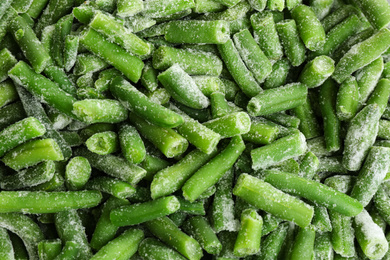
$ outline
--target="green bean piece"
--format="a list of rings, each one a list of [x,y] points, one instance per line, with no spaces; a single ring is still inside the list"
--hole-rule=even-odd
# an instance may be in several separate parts
[[[40,164],[35,167],[22,170],[17,173],[13,175],[4,176],[0,183],[0,187],[4,190],[15,190],[22,189],[28,187],[36,186],[51,180],[53,178],[55,170],[55,165],[53,161],[48,161]]]
[[[73,104],[76,100],[69,94],[63,90],[56,84],[43,76],[34,72],[24,61],[20,61],[9,71],[9,75],[13,80],[17,82],[25,88],[35,96],[46,103],[55,108],[59,111],[75,119],[75,116],[72,112],[72,108]],[[40,87],[43,85],[46,86],[44,90]]]
[[[185,221],[183,228],[186,232],[197,240],[205,251],[209,253],[209,254],[218,255],[222,249],[222,245],[210,225],[204,217],[199,216],[195,216]]]
[[[261,250],[261,252],[258,258],[259,259],[277,259],[280,252],[281,252],[283,244],[287,236],[288,230],[289,228],[288,223],[282,223],[280,226],[269,235],[266,237],[262,243]]]
[[[226,42],[229,38],[229,26],[227,22],[219,20],[215,21],[206,21],[189,20],[185,21],[173,21],[168,24],[165,34],[165,38],[168,42],[177,43],[205,44],[222,44]]]
[[[53,259],[56,260],[75,260],[78,258],[79,254],[79,249],[77,243],[74,241],[66,241],[64,246],[61,252]]]
[[[24,168],[38,164],[40,162],[48,160],[60,161],[64,159],[64,158],[58,145],[53,139],[40,139],[38,140],[33,140],[22,144],[5,154],[2,160],[6,165],[15,170],[19,170]]]
[[[83,156],[88,160],[92,167],[102,171],[111,176],[127,182],[131,184],[131,185],[135,185],[146,175],[146,171],[140,167],[129,163],[123,158],[112,155],[99,155],[91,152],[85,148],[79,148],[75,150],[75,156]]]
[[[106,99],[84,99],[86,100],[76,101],[73,105],[73,113],[84,122],[88,124],[99,123],[116,123],[121,122],[127,119],[127,113],[126,108],[122,106],[120,102],[116,100]]]
[[[324,233],[320,233],[316,234],[315,242],[314,247],[314,255],[315,259],[326,260],[334,259],[334,252],[332,246],[330,237],[330,233],[326,232]]]
[[[0,131],[0,140],[1,144],[0,151],[0,157],[2,157],[5,153],[23,143],[30,140],[41,136],[45,134],[46,130],[44,126],[36,118],[32,117],[28,117],[11,125]]]
[[[255,116],[267,115],[293,108],[303,104],[306,100],[307,92],[308,91],[306,86],[300,83],[292,83],[279,88],[271,89],[267,89],[251,99],[248,104],[247,109],[250,115]]]
[[[97,260],[101,260],[109,258],[112,259],[119,259],[123,260],[128,259],[132,256],[137,252],[139,243],[143,240],[144,236],[144,232],[139,229],[128,229],[116,238],[109,242],[104,246],[90,259]]]
[[[198,242],[184,233],[167,217],[162,217],[146,222],[146,227],[157,237],[163,242],[172,247],[179,252],[184,256],[191,260],[200,260],[203,254],[202,249]]]
[[[200,168],[216,155],[216,150],[209,154],[206,154],[198,150],[194,150],[186,155],[186,156],[177,163],[169,167],[163,169],[156,173],[151,184],[150,191],[151,189],[151,195],[153,199],[159,198],[170,194],[176,191],[181,188],[188,179]]]
[[[262,227],[263,221],[260,215],[253,209],[247,209],[242,212],[241,217],[241,227],[238,233],[236,241],[234,247],[234,254],[237,256],[244,257],[248,255],[253,255],[260,251],[260,243]]]
[[[40,73],[51,63],[51,59],[49,54],[45,50],[42,44],[37,38],[35,34],[31,28],[22,17],[18,16],[19,17],[14,18],[10,24],[10,30],[15,40],[16,41],[26,57],[32,65],[36,73]]]
[[[287,77],[290,70],[291,66],[288,60],[284,58],[279,60],[273,65],[272,71],[268,77],[266,79],[263,85],[263,88],[266,89],[277,88],[282,86],[286,84],[287,80]]]
[[[218,49],[221,56],[227,68],[232,75],[234,79],[238,85],[245,94],[250,97],[256,96],[261,90],[261,88],[256,81],[253,75],[246,67],[240,56],[240,55],[234,44],[232,40],[228,40],[226,43],[218,45]]]
[[[307,147],[304,135],[302,133],[298,132],[279,139],[265,146],[260,147],[252,150],[251,152],[252,164],[252,168],[255,170],[264,169],[270,166],[272,166],[285,160],[301,155],[305,152]]]
[[[388,79],[380,79],[378,83],[367,102],[366,103],[367,105],[374,104],[378,106],[379,108],[379,113],[382,115],[386,109],[388,102],[388,97],[390,94],[390,80]]]
[[[247,29],[239,32],[235,34],[233,38],[237,49],[246,65],[253,74],[256,79],[258,83],[264,82],[265,78],[271,73],[272,69],[272,65],[271,63],[260,48],[256,43],[249,31]]]
[[[133,82],[137,82],[141,78],[142,70],[144,65],[142,61],[137,57],[133,56],[120,47],[115,44],[110,42],[102,35],[90,28],[87,28],[81,33],[80,38],[80,43],[84,46],[90,51],[110,64],[123,73],[127,78]],[[130,63],[133,66],[129,66]]]
[[[14,233],[21,238],[23,242],[28,253],[29,259],[38,260],[38,250],[37,245],[40,241],[44,240],[44,235],[42,231],[38,225],[32,219],[25,215],[17,213],[2,213],[0,216],[0,227],[4,228]]]
[[[276,127],[268,124],[259,120],[252,119],[249,132],[245,134],[241,135],[244,141],[248,141],[252,143],[265,145],[271,143],[276,140],[279,133],[279,129]]]
[[[106,132],[96,133],[86,140],[85,144],[90,151],[98,154],[103,155],[109,154],[117,151],[119,147],[119,143],[117,134],[114,132],[108,131]]]
[[[271,60],[278,60],[282,57],[283,53],[282,45],[281,44],[276,29],[274,20],[272,14],[269,12],[264,12],[258,13],[253,14],[250,18],[252,27],[253,27],[255,39],[266,56]]]
[[[336,108],[337,112],[337,116],[340,121],[348,121],[352,119],[356,114],[358,110],[360,96],[357,82],[354,76],[349,78],[345,80],[340,86],[337,95]]]
[[[180,203],[180,207],[179,211],[185,213],[185,214],[198,215],[202,215],[202,216],[206,215],[205,208],[205,203],[203,200],[199,200],[194,202],[190,202],[180,197],[176,198],[178,199]],[[204,192],[208,194],[208,190]]]
[[[14,249],[12,245],[12,243],[8,234],[7,230],[3,228],[0,228],[0,257],[4,259],[14,260]]]
[[[326,33],[328,33],[331,29],[344,21],[349,17],[350,17],[357,12],[356,8],[351,5],[343,5],[327,15],[324,19],[320,20]]]
[[[384,185],[381,185],[377,191],[377,192],[374,197],[374,201],[375,207],[379,213],[388,224],[390,221],[390,208],[388,203],[390,202],[390,199],[387,193],[386,192]]]
[[[0,51],[0,83],[8,78],[8,72],[17,62],[16,58],[13,55],[7,48],[5,48]]]
[[[350,2],[355,5],[362,11],[364,15],[374,28],[375,28],[379,30],[386,27],[390,24],[390,8],[387,2],[382,0],[378,1],[371,1],[367,0],[361,1],[356,1],[354,0]]]
[[[64,243],[71,241],[77,242],[77,247],[79,251],[78,259],[83,260],[91,259],[92,255],[91,249],[88,243],[87,238],[84,227],[78,214],[76,210],[69,210],[67,211],[61,211],[55,214],[55,226],[58,234],[61,239]]]
[[[48,260],[52,260],[56,258],[61,252],[62,248],[61,240],[59,239],[56,239],[52,240],[42,240],[42,241],[38,243],[37,248],[38,246],[39,259]]]
[[[281,0],[271,0],[267,1],[267,7],[269,10],[282,12],[285,7],[285,1]]]
[[[13,212],[21,212],[37,214],[42,213],[55,213],[63,210],[85,208],[93,207],[99,204],[102,198],[100,192],[96,191],[79,191],[57,192],[11,191],[4,191],[0,193],[0,201],[1,207],[0,212],[4,213]]]
[[[186,258],[184,257],[176,251],[168,247],[159,241],[155,239],[151,238],[146,238],[140,243],[138,253],[141,257],[146,258],[148,258],[156,260],[163,260],[167,259],[178,260],[185,260]]]
[[[144,9],[144,5],[142,0],[119,0],[117,3],[117,15],[121,17],[124,17],[133,16],[138,13],[142,11]]]
[[[330,218],[328,212],[326,208],[321,206],[314,206],[314,214],[312,222],[312,225],[316,231],[320,233],[333,231],[332,230],[332,226]]]
[[[223,176],[226,171],[231,168],[245,148],[245,144],[240,136],[234,136],[231,140],[228,146],[191,176],[185,183],[182,188],[184,198],[192,202],[196,200],[202,193],[212,186],[217,183],[219,179]],[[202,185],[198,184],[202,183]]]
[[[233,21],[237,19],[241,18],[247,14],[251,9],[250,3],[241,1],[241,2],[234,0],[232,1],[236,1],[237,4],[236,4],[230,8],[227,9],[220,12],[206,14],[198,18],[198,19],[207,20],[218,20]]]
[[[133,126],[128,125],[124,125],[120,127],[119,136],[119,140],[121,148],[123,155],[128,162],[133,164],[142,162],[145,159],[146,153],[145,147],[143,142],[137,131]]]
[[[278,112],[270,115],[262,116],[265,118],[272,121],[277,124],[281,125],[285,127],[289,127],[298,128],[300,124],[300,119],[296,117],[282,112]]]
[[[382,229],[374,222],[368,212],[365,210],[358,215],[354,218],[354,228],[357,240],[362,250],[367,257],[371,259],[381,259],[385,255],[388,250],[389,246],[384,233]]]
[[[389,129],[390,124],[389,123],[390,121],[386,120],[380,120],[379,123],[378,137],[384,139],[390,139],[390,127]]]
[[[270,170],[266,172],[264,180],[280,190],[297,196],[301,196],[320,205],[344,215],[349,216],[355,216],[361,212],[363,208],[362,204],[357,200],[318,182],[306,179],[293,174],[277,171]]]
[[[233,185],[234,174],[233,169],[228,169],[216,185],[216,192],[212,203],[210,221],[214,230],[218,233],[222,231],[237,231],[239,226],[239,221],[235,217],[234,213],[235,207],[235,203],[233,199],[232,189]]]
[[[65,173],[65,177],[67,188],[71,190],[81,190],[85,185],[89,179],[91,174],[91,167],[89,161],[85,158],[80,156],[76,156],[69,160],[66,166]]]
[[[299,176],[310,180],[311,178],[312,180],[315,175],[319,166],[319,160],[315,154],[309,151],[305,155],[302,159],[299,168]]]
[[[263,224],[262,233],[262,237],[268,235],[268,234],[276,229],[282,221],[280,218],[278,218],[271,214],[267,213],[262,217],[263,219]]]
[[[70,33],[72,28],[74,18],[73,14],[69,14],[69,15],[64,16],[58,20],[58,21],[55,25],[55,30],[52,37],[51,46],[51,55],[53,59],[53,62],[59,67],[63,68],[64,66],[64,58],[63,54],[64,44],[66,36],[71,34]]]
[[[306,139],[311,139],[317,137],[321,135],[321,130],[313,109],[312,103],[309,97],[308,96],[303,104],[292,109],[292,114],[293,114],[300,120],[299,129],[304,135],[305,135]]]
[[[74,66],[77,59],[78,50],[79,46],[79,37],[77,36],[72,35],[68,35],[65,37],[64,48],[64,55],[63,53],[64,59],[64,68],[66,72],[69,72],[73,67]]]
[[[326,38],[325,32],[320,21],[319,20],[311,7],[304,5],[298,5],[290,12],[297,25],[298,30],[301,38],[307,48],[312,51],[316,51],[324,46]]]
[[[218,91],[217,91],[210,94],[210,101],[212,113],[212,115],[214,119],[217,118],[222,117],[226,115],[230,112],[230,107],[226,99],[225,98],[225,94]]]
[[[102,176],[103,177],[98,177],[88,181],[85,186],[86,189],[93,190],[97,190],[111,195],[121,199],[125,199],[131,197],[136,192],[135,188],[130,185],[129,183],[108,177]]]
[[[289,19],[280,22],[276,24],[276,29],[280,38],[280,40],[284,49],[284,52],[290,62],[292,66],[299,66],[305,61],[306,57],[306,52],[304,44],[300,38],[295,20]]]
[[[336,105],[337,99],[336,94],[337,92],[335,82],[331,79],[329,79],[321,86],[319,94],[319,102],[321,113],[323,117],[324,129],[325,142],[327,151],[332,152],[340,150],[341,144],[340,121],[336,113]]]
[[[88,53],[84,53],[86,54],[81,54],[77,56],[73,73],[76,75],[83,75],[96,72],[106,68],[110,65],[95,55]]]
[[[344,167],[350,171],[355,171],[360,169],[364,159],[368,153],[370,147],[374,144],[378,129],[380,114],[380,108],[375,104],[371,104],[362,109],[351,121],[346,135],[344,143],[343,162]]]
[[[80,21],[80,22],[84,24],[88,24],[91,21],[96,10],[96,8],[89,4],[90,5],[82,5],[73,8],[72,12],[76,19]]]
[[[123,106],[132,111],[139,116],[144,118],[154,124],[163,127],[169,127],[167,128],[175,127],[183,123],[183,119],[181,116],[174,112],[153,102],[129,83],[121,77],[117,77],[112,80],[110,87],[110,90],[113,95],[120,100]]]
[[[151,48],[149,44],[137,36],[130,32],[119,22],[118,22],[113,18],[103,13],[104,12],[97,11],[89,24],[89,26],[98,32],[104,35],[123,48],[130,53],[138,56],[147,55],[151,53]]]
[[[193,0],[175,0],[171,1],[163,2],[156,0],[149,0],[151,1],[144,2],[144,9],[141,13],[147,17],[156,18],[158,18],[167,17],[167,16],[183,11],[194,7],[195,5]]]
[[[235,112],[237,113],[232,113],[203,123],[203,125],[222,136],[220,138],[227,138],[239,135],[249,133],[251,126],[250,118],[248,114],[244,112]]]
[[[51,80],[58,84],[61,89],[73,96],[76,96],[76,92],[77,92],[76,88],[74,85],[74,83],[70,81],[70,80],[63,69],[56,66],[48,66],[44,71],[45,75]]]
[[[309,226],[305,228],[299,228],[299,229],[295,238],[294,244],[290,257],[291,260],[300,259],[313,259],[314,255],[314,248],[315,238],[316,234],[314,228],[311,226]]]
[[[147,139],[155,145],[167,158],[171,158],[181,154],[187,150],[188,146],[188,141],[176,132],[169,128],[165,128],[154,125],[139,117],[132,112],[128,115],[131,122],[132,122],[143,137]]]
[[[208,99],[199,89],[196,84],[193,80],[179,65],[175,64],[167,70],[160,74],[159,73],[158,79],[172,96],[176,100],[181,103],[192,108],[198,109],[202,109],[208,107],[210,103]]]
[[[369,64],[378,58],[390,45],[390,31],[387,29],[382,29],[369,38],[365,40],[360,43],[353,46],[340,60],[337,64],[334,73],[332,77],[339,83],[341,83],[351,74],[357,70]],[[371,46],[376,46],[376,48],[372,50]]]
[[[176,107],[174,105],[170,105],[170,109],[181,115],[184,119],[184,123],[177,127],[177,131],[192,144],[200,150],[205,153],[210,154],[216,147],[218,143],[221,138],[220,134],[210,126],[205,123],[205,125],[200,124],[199,122],[191,118],[181,111]]]
[[[271,185],[247,174],[242,174],[238,179],[233,191],[233,194],[243,199],[257,208],[261,209],[276,216],[277,217],[294,222],[301,227],[305,227],[309,225],[313,216],[314,212],[313,208],[295,197],[289,195],[275,188]],[[288,212],[285,208],[289,208]]]
[[[377,191],[381,183],[384,179],[388,171],[389,166],[388,162],[389,160],[390,152],[389,148],[383,147],[375,147],[375,146],[370,149],[370,151],[361,169],[357,178],[356,183],[352,189],[351,196],[361,202],[365,206],[369,203]]]
[[[166,46],[161,46],[153,53],[153,68],[161,70],[165,70],[167,69],[176,63],[186,72],[191,75],[201,75],[220,76],[222,69],[222,62],[215,54],[198,51],[187,50],[177,49],[172,47]]]
[[[158,71],[152,67],[152,62],[147,62],[144,67],[143,70],[141,78],[141,84],[149,91],[154,92],[158,87],[158,78],[157,80]]]
[[[318,56],[306,64],[301,73],[299,77],[299,81],[304,84],[309,88],[314,88],[319,86],[323,84],[325,80],[333,74],[334,70],[334,61],[327,56]]]
[[[101,214],[96,224],[96,228],[95,229],[90,242],[90,246],[95,250],[99,250],[110,241],[114,238],[119,228],[112,223],[110,219],[110,213],[112,210],[121,206],[129,205],[128,200],[124,200],[116,198],[111,196],[106,202],[103,206]]]

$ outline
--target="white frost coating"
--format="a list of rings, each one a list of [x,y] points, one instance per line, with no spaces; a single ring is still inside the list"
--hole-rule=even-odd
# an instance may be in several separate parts
[[[360,214],[355,217],[355,224],[356,236],[359,243],[363,251],[368,258],[372,260],[381,259],[385,255],[388,250],[389,246],[384,233],[382,229],[374,222],[369,214],[365,209]]]

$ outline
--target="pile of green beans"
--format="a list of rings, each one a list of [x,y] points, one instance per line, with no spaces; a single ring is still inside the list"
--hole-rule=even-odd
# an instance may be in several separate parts
[[[227,260],[390,260],[390,4],[385,0],[0,0],[0,260],[197,260],[204,259]]]

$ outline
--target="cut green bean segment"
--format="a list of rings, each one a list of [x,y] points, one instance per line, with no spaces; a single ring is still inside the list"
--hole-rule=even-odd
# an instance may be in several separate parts
[[[264,169],[270,166],[275,165],[285,160],[302,155],[306,150],[307,147],[305,138],[303,134],[299,132],[299,133],[292,134],[285,137],[279,139],[265,146],[251,150],[252,166],[254,170]]]
[[[59,236],[64,243],[71,241],[77,241],[77,247],[79,251],[78,259],[82,260],[86,260],[91,258],[92,254],[90,246],[89,246],[84,226],[83,225],[81,219],[76,210],[70,210],[66,211],[61,211],[55,214],[54,220],[56,229]]]
[[[318,182],[306,179],[293,174],[271,170],[266,172],[265,181],[285,192],[290,193],[297,196],[301,196],[318,204],[319,205],[324,206],[341,214],[348,216],[355,216],[361,212],[363,208],[362,204],[357,200],[346,195]]]
[[[374,1],[367,0],[359,1],[354,0],[350,2],[357,6],[363,13],[372,26],[379,30],[380,29],[387,27],[390,23],[390,9],[389,4],[385,1],[384,0]]]
[[[251,20],[251,24],[254,30],[254,34],[256,42],[258,43],[261,49],[267,57],[271,60],[279,60],[283,54],[283,50],[276,30],[275,23],[272,13],[268,12],[267,13],[263,12],[264,13],[257,13],[253,14],[250,18]]]
[[[237,49],[246,65],[253,74],[256,79],[258,83],[262,83],[265,79],[272,71],[272,65],[271,63],[260,48],[256,43],[249,31],[249,30],[245,29],[235,34],[233,38]]]
[[[292,109],[292,114],[294,114],[300,121],[299,127],[298,127],[301,132],[305,135],[306,139],[311,139],[317,137],[321,135],[321,130],[313,108],[313,106],[309,96],[308,96],[303,104],[296,107]]]
[[[336,93],[337,91],[336,86],[333,80],[329,79],[320,87],[319,98],[319,104],[322,116],[323,116],[324,130],[325,144],[327,151],[331,152],[338,151],[341,146],[341,130],[340,121],[337,115],[336,107],[337,101]]]
[[[198,242],[194,239],[184,233],[167,217],[164,217],[146,222],[146,227],[156,236],[163,242],[177,250],[179,252],[184,256],[190,260],[199,260],[203,256],[202,249]]]
[[[173,65],[177,63],[186,72],[191,75],[201,75],[220,76],[222,69],[222,63],[220,59],[215,55],[211,53],[207,53],[200,51],[179,49],[167,46],[161,46],[153,53],[153,67],[156,69],[163,70],[167,69]]]
[[[19,190],[24,188],[36,186],[43,183],[50,181],[53,177],[55,172],[55,165],[53,161],[48,161],[40,164],[35,167],[22,170],[17,173],[13,175],[4,176],[0,183],[0,187],[5,190]]]
[[[144,9],[142,13],[144,15],[148,17],[155,18],[167,17],[167,16],[186,10],[194,7],[195,5],[193,0],[177,0],[167,1],[162,2],[158,0],[150,0],[145,2],[144,3]]]
[[[61,253],[62,247],[62,243],[60,239],[57,239],[53,240],[44,240],[38,243],[38,248],[39,258],[41,259],[50,260],[54,259]]]
[[[218,255],[222,249],[222,245],[210,225],[204,217],[196,216],[191,218],[185,222],[183,228],[186,232],[197,240],[205,251],[211,254]]]
[[[144,63],[137,57],[133,56],[120,47],[104,38],[104,36],[100,34],[96,31],[92,29],[88,28],[83,31],[80,36],[80,43],[84,46],[90,51],[110,64],[123,73],[127,78],[133,82],[136,82],[140,79],[144,65]]]
[[[276,127],[266,123],[259,120],[252,119],[249,132],[245,134],[241,135],[244,141],[248,141],[252,143],[265,145],[271,143],[277,139],[279,132],[279,128]]]
[[[85,144],[90,151],[98,154],[103,155],[110,154],[117,151],[119,147],[118,137],[117,136],[115,132],[108,131],[106,132],[96,133],[86,140]]]
[[[290,62],[292,66],[299,66],[305,61],[306,57],[306,53],[305,46],[300,37],[298,32],[297,25],[295,21],[291,19],[285,20],[276,24],[276,29],[280,38],[280,40],[284,49],[284,52]]]
[[[40,139],[27,142],[17,147],[5,154],[2,160],[6,165],[15,170],[19,170],[28,167],[38,164],[40,162],[50,160],[56,161],[60,161],[64,159],[64,158],[58,145],[53,139]]]
[[[167,259],[178,260],[185,260],[186,258],[184,257],[176,251],[165,245],[159,241],[155,239],[151,238],[146,238],[140,243],[138,253],[141,257],[146,258],[148,258],[156,260],[163,260]]]
[[[374,143],[378,132],[379,124],[379,119],[381,115],[379,106],[375,104],[371,104],[362,109],[351,121],[345,138],[344,145],[343,160],[343,164],[345,168],[351,171],[355,171],[360,169],[363,162],[365,158],[369,151],[369,149]]]
[[[151,184],[150,191],[151,189],[151,195],[153,199],[159,198],[170,194],[180,189],[189,178],[201,167],[205,164],[213,157],[216,155],[216,150],[209,154],[206,154],[198,150],[194,150],[186,155],[186,156],[177,163],[160,171],[156,173]]]
[[[75,150],[75,155],[84,157],[88,160],[92,167],[102,171],[111,176],[127,182],[133,185],[135,185],[146,175],[146,171],[140,167],[129,163],[125,159],[112,155],[99,155],[91,152],[85,148],[79,148]]]
[[[76,102],[75,98],[63,90],[56,84],[45,77],[37,73],[30,68],[28,64],[20,60],[8,73],[11,78],[20,85],[21,85],[25,88],[41,101],[46,103],[61,112],[73,118],[77,118],[72,112],[73,107],[73,103]],[[45,85],[45,88],[40,87]]]
[[[280,225],[279,225],[277,229],[272,232],[271,234],[266,237],[262,243],[260,256],[259,259],[277,259],[280,252],[281,252],[283,244],[287,236],[289,227],[288,223],[284,223]]]
[[[135,188],[130,185],[129,183],[108,177],[98,177],[88,181],[85,186],[85,189],[92,190],[96,190],[100,191],[104,193],[107,193],[121,199],[125,199],[131,197],[136,192]]]
[[[292,83],[279,88],[267,89],[251,99],[248,104],[247,109],[250,115],[255,116],[267,115],[293,108],[303,104],[305,102],[307,94],[307,88],[305,85],[298,83]]]
[[[168,42],[179,43],[204,44],[222,44],[226,42],[229,38],[229,24],[225,21],[220,20],[212,21],[208,21],[189,20],[185,21],[173,21],[168,24],[165,34],[165,38]]]
[[[365,40],[360,43],[353,46],[340,60],[337,64],[334,73],[332,77],[339,83],[341,83],[350,75],[357,70],[369,64],[378,58],[381,54],[387,50],[390,45],[390,31],[386,28],[379,31],[369,38]],[[376,46],[373,50],[372,46]]]
[[[220,138],[227,138],[248,133],[250,131],[251,125],[250,118],[248,114],[244,112],[235,112],[237,113],[232,113],[225,116],[208,121],[202,124],[203,125],[222,136]]]
[[[228,146],[222,151],[196,172],[186,181],[182,188],[184,198],[192,202],[199,198],[200,195],[209,188],[218,182],[218,181],[224,174],[227,170],[231,168],[245,148],[245,144],[240,136],[234,136],[231,140]],[[202,185],[198,184],[202,183]]]
[[[55,260],[75,260],[78,258],[79,254],[79,249],[77,243],[74,241],[67,241],[64,246],[62,250],[54,259]]]
[[[261,90],[261,88],[256,81],[253,75],[247,68],[241,58],[239,53],[234,44],[232,40],[228,40],[226,43],[218,45],[218,49],[221,56],[227,68],[238,85],[244,93],[246,95],[250,97],[256,96]]]
[[[26,57],[32,65],[36,73],[40,73],[51,63],[51,59],[49,54],[46,51],[41,43],[37,38],[34,32],[31,28],[22,17],[18,16],[19,17],[14,18],[10,24],[10,30],[15,40],[18,44]]]
[[[292,250],[290,254],[290,258],[291,260],[302,259],[313,259],[314,255],[314,246],[316,233],[313,227],[309,226],[305,228],[299,228],[299,229],[295,238],[294,244]]]
[[[8,72],[17,62],[16,58],[13,55],[7,48],[5,48],[0,51],[0,83],[8,78]]]
[[[309,88],[314,88],[319,86],[328,78],[333,74],[334,70],[334,61],[327,56],[320,56],[315,58],[306,64],[301,73],[299,77],[299,81],[304,84]]]
[[[81,54],[77,56],[74,69],[73,72],[75,75],[83,75],[96,72],[106,68],[110,65],[105,62],[105,61],[94,55],[89,53],[85,53],[87,54]]]
[[[121,122],[127,119],[127,112],[124,106],[122,106],[120,102],[116,100],[106,99],[83,99],[85,100],[76,101],[73,105],[73,113],[84,122],[88,124],[99,123],[116,123]]]
[[[266,89],[277,88],[282,86],[286,84],[289,71],[291,67],[290,62],[285,58],[278,60],[273,66],[272,71],[268,77],[266,79],[263,85],[263,88]]]
[[[112,223],[110,219],[110,211],[121,206],[129,205],[130,204],[128,200],[124,200],[116,198],[111,196],[106,202],[103,206],[101,214],[96,224],[96,227],[92,236],[90,243],[90,245],[93,249],[98,250],[114,238],[119,228]]]
[[[91,174],[91,167],[89,162],[86,158],[79,156],[75,156],[77,157],[74,157],[67,163],[65,173],[65,178],[68,189],[73,190],[78,190],[82,189],[89,179]]]
[[[202,93],[193,80],[179,65],[175,64],[167,70],[160,74],[159,73],[158,79],[171,95],[175,100],[183,104],[192,108],[198,109],[202,109],[208,107],[210,103],[208,98]]]
[[[388,195],[384,186],[385,185],[381,185],[378,190],[374,197],[374,199],[375,207],[383,218],[388,224],[390,221],[390,206],[389,208],[390,199]]]
[[[137,131],[133,126],[127,125],[123,125],[120,129],[119,136],[119,140],[121,148],[123,155],[128,162],[133,163],[139,163],[143,161],[145,159],[146,153],[145,147],[143,142]]]
[[[138,13],[142,11],[144,7],[143,1],[141,0],[119,0],[117,3],[117,15],[121,17],[124,17],[133,16]]]
[[[181,116],[174,112],[160,105],[153,102],[129,83],[121,77],[116,77],[111,81],[110,88],[111,93],[117,98],[119,99],[123,106],[130,110],[139,116],[158,126],[171,128],[182,124],[183,120]]]
[[[242,212],[241,217],[241,227],[238,233],[236,241],[234,247],[234,253],[236,256],[243,257],[255,254],[260,251],[260,243],[262,227],[263,221],[260,215],[253,209],[247,209]]]
[[[139,117],[131,112],[129,115],[130,121],[135,124],[135,126],[140,133],[144,137],[154,144],[166,157],[171,158],[180,155],[186,151],[188,147],[188,141],[183,137],[173,130],[169,128],[165,128],[154,125]]]
[[[373,104],[378,106],[380,115],[382,115],[386,109],[386,108],[388,104],[388,97],[390,94],[390,80],[388,79],[380,79],[378,83],[366,104],[369,105]]]
[[[360,96],[359,92],[358,85],[354,77],[350,77],[350,78],[345,80],[340,86],[337,95],[336,107],[337,113],[337,117],[342,121],[348,121],[352,119],[356,114],[358,110]]]
[[[300,200],[281,191],[275,188],[271,185],[261,180],[246,174],[241,174],[234,188],[233,193],[257,208],[261,209],[280,218],[291,221],[302,227],[305,227],[309,225],[312,219],[314,213],[314,209]]]
[[[316,155],[310,151],[306,153],[301,162],[299,168],[299,176],[308,179],[313,179],[313,178],[315,175],[319,166],[319,161]]]
[[[315,230],[320,233],[328,232],[332,231],[332,226],[329,215],[327,209],[327,208],[320,206],[315,206],[314,209],[314,216],[312,222],[312,224]]]
[[[117,226],[123,226],[134,225],[162,217],[173,213],[177,211],[180,207],[180,203],[176,197],[172,196],[161,198],[151,201],[139,204],[136,204],[128,206],[123,206],[117,209],[112,210],[110,214],[110,218],[112,223]]]
[[[354,228],[357,240],[362,250],[366,256],[370,259],[381,259],[386,253],[388,251],[389,245],[384,233],[380,227],[374,222],[368,212],[365,210],[354,218]]]
[[[100,249],[94,256],[89,259],[94,260],[103,260],[108,258],[111,259],[125,260],[130,258],[137,252],[139,243],[141,242],[144,237],[144,232],[139,229],[128,229],[116,238],[112,240]]]

